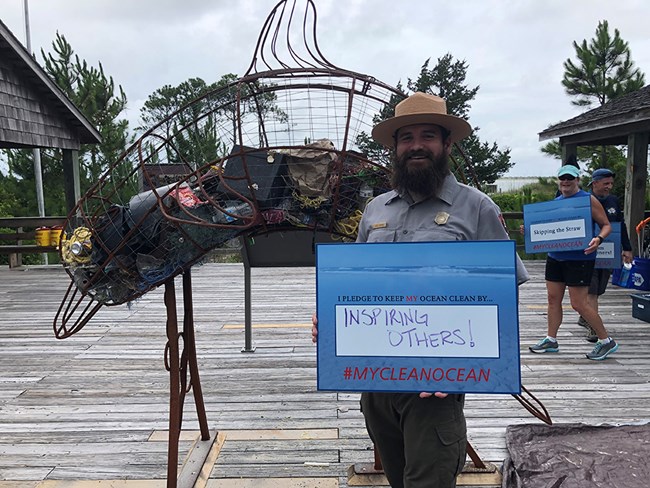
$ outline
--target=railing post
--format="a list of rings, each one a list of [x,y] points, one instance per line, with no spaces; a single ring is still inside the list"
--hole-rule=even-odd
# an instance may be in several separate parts
[[[13,268],[22,266],[22,254],[18,253],[13,253],[9,255],[9,268]],[[16,227],[16,234],[19,234],[23,232],[23,227]],[[15,242],[17,246],[22,245],[22,240],[16,238]]]

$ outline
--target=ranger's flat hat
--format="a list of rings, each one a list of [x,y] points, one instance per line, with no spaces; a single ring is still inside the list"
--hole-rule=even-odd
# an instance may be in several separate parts
[[[394,147],[395,143],[394,136],[398,129],[406,126],[418,124],[434,124],[443,127],[449,131],[451,142],[457,142],[471,134],[472,129],[468,122],[461,118],[447,114],[446,104],[445,100],[437,96],[420,92],[416,92],[395,106],[395,116],[379,123],[372,129],[372,136],[374,140],[388,147]]]

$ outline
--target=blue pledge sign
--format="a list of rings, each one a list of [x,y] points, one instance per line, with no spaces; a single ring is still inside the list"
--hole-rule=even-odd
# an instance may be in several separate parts
[[[584,249],[588,247],[589,242],[593,237],[590,196],[577,197],[525,205],[523,209],[525,246],[526,253],[536,253],[557,252]]]
[[[520,393],[520,374],[515,245],[513,241],[317,244],[316,259],[318,333],[318,390],[376,391]]]
[[[600,245],[597,250],[597,254],[595,262],[595,268],[604,269],[619,269],[622,265],[621,225],[621,222],[610,222],[612,230],[608,236]],[[598,235],[600,230],[599,226],[596,223],[596,235]]]

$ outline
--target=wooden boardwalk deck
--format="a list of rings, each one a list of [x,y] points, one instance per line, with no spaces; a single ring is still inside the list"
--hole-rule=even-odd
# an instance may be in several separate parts
[[[163,366],[166,318],[161,289],[151,292],[131,306],[106,307],[77,335],[62,341],[54,339],[51,322],[69,280],[61,268],[0,269],[0,274],[0,487],[26,487],[97,486],[97,480],[113,480],[110,486],[163,486],[166,474],[169,377]],[[219,456],[207,464],[202,486],[215,487],[348,487],[348,466],[372,460],[372,446],[366,434],[356,394],[315,391],[315,347],[310,343],[309,320],[315,304],[314,268],[253,268],[252,277],[254,353],[244,353],[244,301],[243,266],[236,264],[210,264],[195,268],[192,275],[198,356],[209,427],[226,435]],[[565,323],[560,332],[561,354],[537,356],[527,352],[527,347],[545,333],[545,294],[542,262],[528,262],[533,279],[519,289],[522,382],[544,402],[555,422],[633,423],[650,421],[650,324],[632,318],[630,291],[611,286],[600,302],[605,322],[620,345],[619,351],[605,362],[590,362],[583,357],[590,349],[567,301]],[[504,435],[507,425],[538,422],[509,395],[468,395],[466,410],[470,440],[482,459],[500,465],[506,455]],[[179,457],[184,460],[199,432],[193,402],[188,397]]]

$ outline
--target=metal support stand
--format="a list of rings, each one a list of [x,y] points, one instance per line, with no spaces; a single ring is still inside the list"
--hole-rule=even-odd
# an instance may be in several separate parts
[[[460,476],[459,475],[458,486],[469,485],[485,485],[494,486],[497,480],[499,485],[501,484],[500,475],[495,465],[491,463],[484,463],[469,442],[467,442],[466,449],[467,454],[470,458],[471,462],[466,463]],[[349,486],[372,485],[387,485],[377,447],[373,445],[374,459],[374,463],[357,463],[351,466],[348,470],[348,482]],[[489,476],[485,479],[479,479],[480,476]]]
[[[470,458],[472,462],[474,467],[480,470],[489,470],[488,466],[482,461],[478,454],[469,442],[467,442],[466,449],[466,453]],[[383,472],[382,464],[380,459],[378,451],[373,444],[374,456],[374,461],[372,469],[376,472]]]
[[[176,304],[176,297],[174,279],[168,280],[165,284],[164,301],[167,313],[166,331],[168,340],[165,349],[165,366],[170,374],[170,403],[167,480],[167,488],[176,488],[178,476],[178,447],[182,425],[185,395],[192,389],[201,433],[201,440],[205,441],[210,439],[197,362],[194,330],[192,297],[191,274],[189,270],[183,273],[183,301],[184,305],[183,330],[179,334]],[[182,340],[182,350],[179,344]],[[187,486],[193,486],[193,481]]]
[[[245,333],[245,344],[241,352],[254,352],[256,348],[252,346],[252,324],[251,291],[251,266],[248,254],[243,245],[241,254],[244,266],[244,282],[245,304],[245,325],[244,329]]]
[[[500,475],[495,464],[483,462],[478,454],[468,441],[465,450],[471,461],[465,464],[458,481],[459,486],[468,484],[473,486],[486,484],[492,486],[501,484]],[[374,463],[358,463],[351,466],[348,470],[348,480],[349,486],[360,485],[375,485],[386,484],[383,475],[383,469],[378,451],[373,444],[374,458]],[[530,413],[547,424],[552,425],[552,420],[545,406],[521,384],[522,394],[511,395]],[[467,480],[462,478],[467,476]],[[478,477],[483,477],[479,481]]]
[[[251,268],[256,267],[313,267],[315,263],[315,243],[336,242],[330,233],[311,230],[298,230],[294,228],[251,237],[241,237],[241,255],[244,267],[245,307],[245,344],[241,352],[254,352],[255,348],[252,344],[251,277]]]
[[[478,454],[468,441],[465,449],[467,454],[470,458],[473,464],[474,468],[481,470],[486,470],[487,468],[486,464],[482,461]]]

